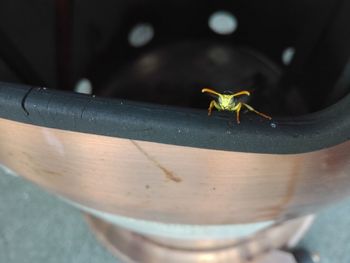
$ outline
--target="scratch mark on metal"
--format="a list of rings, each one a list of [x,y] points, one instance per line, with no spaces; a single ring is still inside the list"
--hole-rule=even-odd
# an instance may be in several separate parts
[[[178,183],[182,181],[183,180],[179,177],[175,175],[170,171],[163,166],[155,159],[151,156],[138,144],[135,142],[136,141],[130,140],[135,146],[146,158],[152,162],[164,173],[167,178],[173,181]]]

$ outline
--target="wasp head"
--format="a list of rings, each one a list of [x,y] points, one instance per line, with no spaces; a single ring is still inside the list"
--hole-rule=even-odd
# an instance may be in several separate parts
[[[217,99],[219,104],[223,110],[229,110],[235,107],[235,100],[233,95],[231,94],[220,94]]]

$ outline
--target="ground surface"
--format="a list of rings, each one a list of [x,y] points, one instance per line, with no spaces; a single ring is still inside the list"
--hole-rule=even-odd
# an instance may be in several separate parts
[[[85,263],[113,263],[117,262],[95,239],[78,211],[60,200],[30,183],[25,181],[6,172],[0,166],[0,262],[15,263],[25,263],[29,262],[42,263],[60,263],[64,262]],[[350,263],[350,199],[320,213],[311,229],[301,243],[302,246],[312,251],[316,251],[320,254],[322,263]]]

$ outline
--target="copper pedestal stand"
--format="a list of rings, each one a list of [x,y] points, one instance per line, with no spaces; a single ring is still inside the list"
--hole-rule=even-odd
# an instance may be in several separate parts
[[[179,262],[183,263],[204,262],[216,262],[220,263],[229,262],[242,263],[246,262],[255,263],[268,263],[276,262],[275,260],[283,260],[284,263],[295,262],[291,255],[281,252],[276,254],[276,249],[283,248],[287,248],[294,245],[302,236],[312,221],[312,216],[299,218],[275,224],[251,236],[239,239],[189,240],[171,239],[160,237],[142,235],[117,226],[102,220],[94,216],[86,214],[86,219],[92,230],[100,241],[118,258],[123,262],[134,263],[164,262],[171,263]]]

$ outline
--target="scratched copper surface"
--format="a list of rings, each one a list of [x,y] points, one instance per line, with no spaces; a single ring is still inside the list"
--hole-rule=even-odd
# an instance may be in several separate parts
[[[0,118],[0,162],[24,177],[48,190],[85,206],[114,214],[140,219],[172,223],[199,224],[230,224],[254,222],[296,216],[315,211],[350,194],[350,141],[333,147],[310,153],[283,155],[246,153],[194,148],[80,133],[40,127],[7,120]]]

